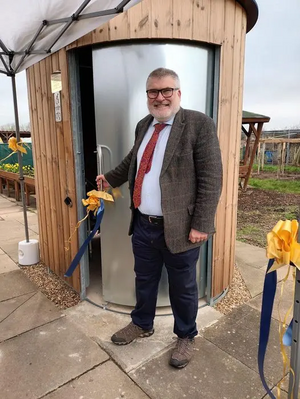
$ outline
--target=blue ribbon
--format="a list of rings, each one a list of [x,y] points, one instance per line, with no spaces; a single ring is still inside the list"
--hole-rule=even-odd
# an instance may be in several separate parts
[[[66,277],[70,277],[71,276],[78,265],[80,261],[80,260],[88,246],[88,245],[99,228],[101,223],[104,212],[104,202],[101,198],[100,203],[100,207],[98,208],[95,225],[92,231],[86,239],[75,256],[70,265],[64,276]]]
[[[271,319],[273,307],[274,299],[276,291],[277,279],[277,275],[276,271],[269,273],[268,272],[274,263],[275,259],[270,259],[268,263],[264,284],[262,302],[262,307],[260,325],[259,345],[258,352],[258,364],[259,374],[263,385],[265,389],[268,394],[272,399],[276,399],[269,388],[265,379],[264,372],[264,361],[268,342],[270,330]]]
[[[293,319],[292,319],[283,337],[283,344],[286,346],[291,346],[292,342],[292,333],[293,323]]]

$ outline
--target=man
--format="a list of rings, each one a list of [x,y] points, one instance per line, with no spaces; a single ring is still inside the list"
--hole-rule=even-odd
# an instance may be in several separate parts
[[[175,321],[174,332],[178,337],[176,346],[169,361],[171,365],[178,368],[185,367],[191,359],[194,346],[194,338],[197,334],[196,319],[198,307],[198,297],[196,275],[196,265],[199,255],[200,247],[214,231],[214,218],[222,183],[222,169],[219,145],[212,119],[197,111],[185,110],[180,107],[181,94],[179,78],[174,71],[162,67],[153,71],[149,76],[146,83],[147,103],[150,114],[137,124],[135,135],[135,145],[119,166],[106,174],[97,176],[96,180],[98,187],[117,187],[128,181],[131,195],[132,217],[129,234],[133,234],[132,239],[133,252],[135,260],[136,288],[136,305],[131,314],[132,322],[111,337],[114,344],[121,345],[128,344],[138,337],[150,337],[154,332],[153,326],[160,276],[164,264],[168,273],[170,301]]]

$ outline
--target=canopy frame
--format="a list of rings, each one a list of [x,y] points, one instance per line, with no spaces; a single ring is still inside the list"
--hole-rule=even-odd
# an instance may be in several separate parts
[[[44,55],[51,54],[53,47],[57,42],[70,27],[70,26],[79,20],[123,13],[125,6],[132,0],[122,0],[115,8],[101,11],[84,14],[81,14],[91,1],[92,0],[85,0],[75,12],[69,17],[52,20],[43,20],[33,37],[23,51],[14,51],[8,49],[0,38],[0,49],[3,49],[0,53],[0,59],[5,69],[6,70],[0,69],[0,73],[4,74],[11,77],[15,75],[19,70],[25,59],[29,56],[35,54],[40,54]],[[45,28],[56,24],[64,24],[62,28],[51,43],[45,49],[37,50],[32,49],[40,36],[47,29]],[[13,68],[12,63],[15,55],[22,55],[22,56],[17,65]],[[3,56],[8,56],[9,62],[6,61]]]

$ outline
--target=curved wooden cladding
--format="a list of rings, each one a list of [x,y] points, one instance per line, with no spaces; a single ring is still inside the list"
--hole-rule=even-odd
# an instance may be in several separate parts
[[[37,203],[38,207],[41,257],[45,264],[54,272],[62,277],[78,250],[78,242],[77,233],[72,236],[69,250],[65,249],[68,239],[74,231],[77,222],[76,195],[74,169],[73,140],[71,126],[68,74],[66,50],[61,50],[27,69],[27,78],[34,159],[37,187]],[[62,116],[62,122],[55,122],[54,105],[54,99],[51,90],[51,74],[59,69],[62,73],[62,89],[61,94]],[[79,268],[74,272],[73,277],[65,280],[80,293],[80,273]],[[64,200],[69,195],[74,205],[71,209],[65,205]]]
[[[150,39],[159,38],[192,40],[221,46],[218,116],[217,128],[222,154],[224,177],[223,189],[216,217],[216,234],[214,240],[212,288],[212,296],[217,296],[230,284],[234,270],[238,189],[238,178],[240,135],[242,119],[242,107],[244,64],[244,52],[246,29],[246,12],[235,0],[144,0],[123,14],[116,17],[109,22],[69,45],[67,49],[100,43],[134,39]]]
[[[234,0],[144,0],[126,12],[119,15],[104,25],[88,34],[27,70],[34,151],[36,171],[42,258],[49,267],[62,277],[72,257],[76,252],[78,247],[77,237],[73,236],[70,251],[65,253],[64,243],[74,230],[77,220],[76,206],[67,209],[63,201],[68,194],[76,205],[74,162],[70,116],[70,105],[66,51],[77,47],[101,43],[139,39],[179,39],[213,44],[221,47],[217,130],[221,148],[224,173],[224,184],[216,218],[216,234],[214,238],[212,287],[212,296],[216,296],[229,286],[233,275],[235,251],[240,135],[241,128],[244,63],[244,52],[246,29],[246,11]],[[53,97],[50,90],[50,74],[58,69],[62,71],[63,87],[62,91],[63,123],[54,123],[54,112]],[[78,292],[80,287],[78,268],[69,282]]]

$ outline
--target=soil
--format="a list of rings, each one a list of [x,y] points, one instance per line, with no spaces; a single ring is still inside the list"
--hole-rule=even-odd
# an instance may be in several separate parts
[[[267,243],[266,236],[272,229],[279,220],[292,219],[300,219],[300,194],[287,194],[248,187],[246,192],[240,191],[238,199],[237,235],[237,239],[260,247],[265,247]]]

